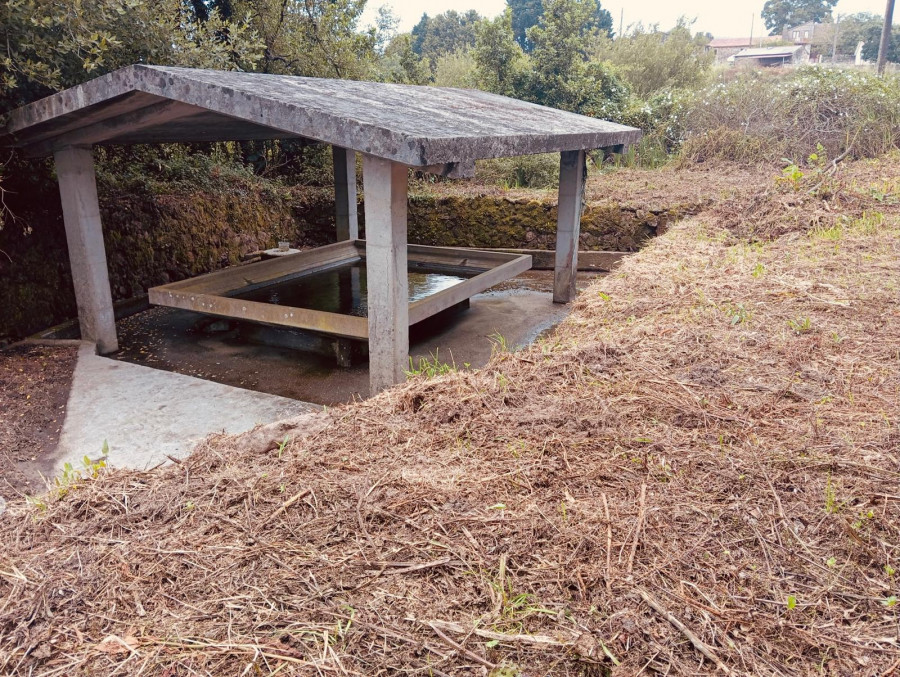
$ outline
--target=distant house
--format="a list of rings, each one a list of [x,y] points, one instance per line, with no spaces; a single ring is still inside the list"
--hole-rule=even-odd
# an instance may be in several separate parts
[[[798,26],[790,27],[785,27],[781,36],[785,41],[789,41],[798,44],[808,45],[812,43],[815,38],[824,38],[823,31],[827,31],[830,36],[831,24],[828,25],[815,22],[807,22]]]
[[[781,37],[763,36],[754,38],[749,37],[743,38],[716,38],[711,40],[706,46],[706,52],[713,51],[717,62],[724,62],[737,54],[743,50],[754,47],[762,47],[768,44],[781,41]]]
[[[802,45],[789,45],[764,48],[755,48],[742,50],[727,60],[737,65],[750,65],[762,67],[771,67],[789,65],[803,62],[809,59],[809,47]]]

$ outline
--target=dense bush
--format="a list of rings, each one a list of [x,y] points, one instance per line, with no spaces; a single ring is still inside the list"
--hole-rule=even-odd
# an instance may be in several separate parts
[[[704,49],[705,38],[692,35],[689,24],[682,18],[671,30],[664,32],[654,26],[649,31],[640,26],[614,40],[602,37],[594,44],[592,59],[612,64],[637,96],[647,98],[663,91],[687,89],[696,89],[711,83],[714,54]]]
[[[682,120],[685,140],[684,153],[686,158],[761,161],[783,158],[804,158],[820,143],[831,158],[846,152],[850,157],[875,157],[897,146],[900,136],[900,81],[895,77],[880,78],[871,73],[850,69],[815,67],[803,67],[774,78],[754,72],[745,73],[728,83],[721,83],[701,91],[686,105]]]
[[[480,182],[494,184],[509,188],[531,188],[548,189],[557,187],[559,178],[559,155],[555,153],[534,155],[484,160],[476,163],[476,177]]]

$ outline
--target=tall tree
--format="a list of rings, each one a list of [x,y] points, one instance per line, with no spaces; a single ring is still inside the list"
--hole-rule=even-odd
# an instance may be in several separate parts
[[[528,29],[528,39],[533,45],[531,62],[533,67],[519,87],[519,95],[537,103],[599,117],[607,117],[628,96],[628,87],[612,70],[603,64],[589,60],[589,51],[596,35],[607,32],[596,24],[596,0],[545,0],[543,14],[538,25]]]
[[[766,0],[762,12],[762,17],[766,27],[772,35],[780,34],[785,27],[792,27],[809,21],[820,22],[832,19],[832,10],[839,0]]]
[[[524,59],[522,50],[513,37],[511,18],[511,12],[508,7],[502,15],[492,20],[483,20],[478,26],[474,55],[478,85],[482,88],[495,93],[506,95],[514,95],[515,80],[520,65]]]
[[[12,107],[126,65],[139,62],[230,69],[252,69],[261,57],[261,41],[246,17],[225,19],[215,7],[208,6],[202,20],[198,18],[193,5],[183,0],[98,0],[75,2],[68,0],[6,0],[0,3],[0,39],[6,47],[0,61],[0,114]]]
[[[530,51],[532,46],[528,40],[527,35],[527,30],[538,24],[540,17],[543,12],[542,0],[507,0],[507,6],[511,14],[511,26],[515,40],[524,51]]]
[[[419,22],[412,30],[412,48],[415,53],[428,61],[433,68],[439,57],[474,47],[476,38],[476,26],[481,18],[474,9],[461,14],[453,10],[432,17],[425,13]]]
[[[227,5],[236,16],[247,16],[264,43],[263,61],[258,68],[264,72],[339,78],[359,78],[365,75],[373,60],[377,37],[375,30],[361,32],[358,25],[366,0],[227,0]],[[226,0],[215,0],[223,4]]]
[[[528,35],[528,30],[539,24],[540,19],[545,12],[546,3],[541,0],[507,0],[507,5],[511,13],[511,22],[514,38],[521,48],[526,52],[531,52],[534,46]],[[599,0],[588,0],[587,4],[591,9],[589,22],[590,28],[605,32],[612,36],[613,19],[609,11],[602,8]]]

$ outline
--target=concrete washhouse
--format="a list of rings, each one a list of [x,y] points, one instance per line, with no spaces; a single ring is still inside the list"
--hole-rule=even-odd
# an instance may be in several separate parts
[[[640,139],[637,129],[474,90],[137,65],[119,70],[13,111],[0,144],[22,148],[27,155],[55,157],[82,338],[95,343],[100,354],[117,351],[117,341],[91,148],[96,145],[150,143],[301,139],[333,146],[338,246],[294,255],[321,262],[334,255],[364,260],[368,289],[368,318],[344,319],[337,334],[368,340],[370,389],[373,394],[404,379],[408,359],[410,322],[438,311],[529,267],[528,257],[468,252],[481,262],[474,277],[454,292],[417,306],[409,303],[407,273],[409,259],[432,256],[452,263],[459,253],[407,247],[407,188],[409,168],[449,176],[470,176],[477,159],[560,152],[560,182],[553,301],[566,304],[574,295],[585,175],[585,150],[624,147]],[[271,310],[244,303],[222,311],[235,287],[235,274],[225,271],[193,280],[156,289],[152,301],[217,314],[272,323]],[[362,153],[366,241],[359,241],[355,169],[356,152]],[[267,282],[312,269],[304,264],[295,269],[280,261],[259,263],[258,279]],[[306,315],[313,329],[334,319]]]

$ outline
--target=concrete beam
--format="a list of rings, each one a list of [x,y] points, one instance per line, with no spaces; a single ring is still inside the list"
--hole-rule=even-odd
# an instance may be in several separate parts
[[[553,299],[554,303],[567,303],[575,297],[579,237],[584,193],[586,169],[584,151],[566,151],[561,153],[560,162],[560,172],[557,233],[555,257],[555,270]]]
[[[366,228],[366,254],[368,306],[370,394],[374,395],[386,388],[403,381],[408,364],[409,345],[407,255],[407,209],[408,171],[405,165],[364,154],[363,160],[364,204]]]
[[[332,149],[333,157],[335,194],[335,211],[337,235],[338,241],[359,239],[357,207],[356,172],[356,152],[352,150],[333,145]]]
[[[113,305],[111,295],[99,207],[93,158],[90,148],[70,146],[59,150],[54,154],[61,197],[68,248],[82,339],[95,343],[100,354],[115,352],[118,348]]]

